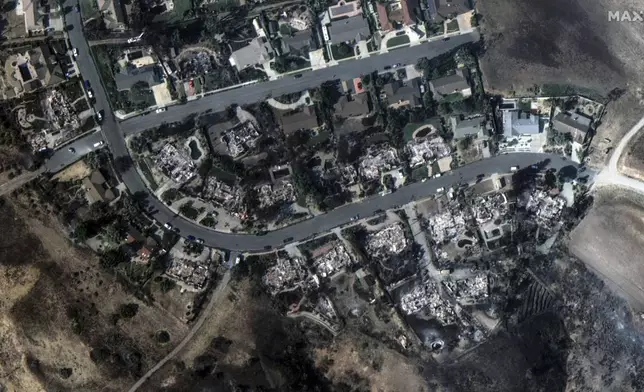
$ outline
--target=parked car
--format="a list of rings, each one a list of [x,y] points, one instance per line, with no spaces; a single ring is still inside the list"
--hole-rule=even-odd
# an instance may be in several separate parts
[[[510,169],[511,172],[515,172],[519,170],[519,166],[512,166]]]
[[[197,238],[192,235],[188,235],[187,238],[187,240],[191,241],[195,241],[196,239]]]
[[[441,187],[437,189],[436,192],[439,193],[444,192],[445,188],[443,187]]]
[[[102,122],[103,118],[103,112],[104,111],[100,110],[96,113],[96,119],[99,123]]]
[[[285,238],[283,241],[284,244],[285,242],[285,244],[289,242],[293,241],[294,237],[287,237],[289,238]]]
[[[72,50],[72,54],[75,59],[78,55],[78,51],[77,48],[73,48]]]
[[[96,148],[97,148],[103,145],[104,143],[104,141],[100,141],[98,142],[93,144],[93,147]]]
[[[438,173],[434,175],[433,178],[437,178],[441,177],[441,173]]]
[[[172,225],[169,223],[165,223],[164,226],[164,228],[168,230],[172,230]]]
[[[296,74],[295,73],[294,78],[301,78],[302,76],[302,74],[300,73]]]
[[[154,112],[158,113],[162,113],[166,111],[168,109],[164,108],[159,108]]]
[[[75,154],[76,152],[76,151],[73,147],[69,147],[68,150],[70,153]]]
[[[84,80],[84,85],[85,89],[87,89],[91,88],[90,82],[88,80]]]
[[[201,238],[199,238],[195,241],[198,242],[200,244],[204,244],[204,240]]]
[[[90,89],[88,89],[87,92],[89,98],[92,99],[94,98],[94,95],[92,90]]]

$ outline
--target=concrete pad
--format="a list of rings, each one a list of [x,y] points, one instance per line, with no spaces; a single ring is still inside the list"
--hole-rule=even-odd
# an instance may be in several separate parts
[[[152,89],[157,106],[165,106],[173,102],[173,100],[169,91],[166,84],[159,84],[161,85],[153,86]]]

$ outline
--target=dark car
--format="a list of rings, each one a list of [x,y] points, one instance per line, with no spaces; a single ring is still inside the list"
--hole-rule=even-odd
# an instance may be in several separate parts
[[[443,41],[447,41],[450,40],[450,37],[447,37],[443,39]]]
[[[85,89],[90,89],[91,87],[91,85],[89,81],[88,80],[84,80],[84,85]]]
[[[195,241],[196,239],[197,238],[192,235],[188,235],[187,238],[189,241]]]
[[[287,244],[286,243],[293,241],[294,238],[293,237],[289,237],[285,239],[284,238],[283,243]]]
[[[300,73],[296,74],[295,73],[294,78],[301,78],[303,75]]]
[[[388,65],[389,66],[385,66],[384,69],[385,70],[390,70],[392,67]]]
[[[264,250],[271,250],[272,248],[272,246],[270,245],[268,245],[264,247]]]

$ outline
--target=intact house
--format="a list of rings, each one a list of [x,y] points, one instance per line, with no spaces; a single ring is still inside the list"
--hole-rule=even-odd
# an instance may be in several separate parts
[[[506,138],[510,138],[523,135],[532,135],[540,133],[541,131],[539,116],[533,114],[528,112],[524,112],[517,110],[503,110],[503,133]]]
[[[125,29],[125,17],[123,7],[120,0],[97,0],[96,2],[98,9],[101,13],[108,29]]]
[[[420,78],[415,78],[405,82],[399,80],[395,80],[383,86],[381,94],[381,99],[385,99],[389,107],[394,108],[422,106],[422,98],[420,90],[421,80]]]
[[[229,63],[239,71],[251,66],[268,62],[274,56],[274,51],[270,43],[263,37],[256,37],[246,46],[234,51],[229,58]]]
[[[557,131],[571,134],[573,141],[581,145],[582,146],[591,127],[592,119],[584,116],[578,113],[561,112],[553,117],[551,127]]]
[[[392,1],[379,2],[381,1],[376,2],[376,9],[378,16],[378,20],[381,32],[387,32],[405,26],[415,25],[417,23],[414,11],[419,5],[417,0],[390,0]]]
[[[95,170],[87,177],[83,179],[82,184],[87,193],[87,199],[90,204],[97,202],[109,202],[115,199],[115,195],[105,178],[99,170]]]
[[[362,9],[358,1],[349,2],[341,1],[336,5],[331,7],[325,12],[321,22],[324,41],[334,44],[359,42],[368,38],[371,34],[367,20],[362,15]]]
[[[131,63],[120,69],[114,76],[115,83],[119,91],[127,91],[131,90],[133,86],[143,84],[147,85],[147,87],[151,88],[162,83],[163,79],[161,72],[155,64],[149,64],[137,67]]]
[[[461,69],[457,69],[454,75],[447,76],[432,80],[429,82],[431,90],[436,100],[439,100],[453,94],[459,94],[464,98],[469,98],[472,94],[471,88],[467,79],[467,74]]]
[[[45,44],[32,48],[23,53],[16,53],[9,55],[4,64],[4,74],[3,81],[4,87],[2,94],[4,99],[16,98],[44,87],[52,86],[64,81],[65,77],[56,58]]]
[[[450,19],[458,15],[471,11],[470,0],[421,0],[421,8],[424,8],[425,17],[428,21],[437,22],[441,22],[445,20]]]
[[[282,129],[283,133],[287,136],[301,130],[310,130],[318,127],[320,124],[313,106],[305,106],[301,108],[290,110],[282,110],[274,109],[276,119]]]
[[[369,106],[369,95],[365,93],[360,77],[354,79],[341,82],[342,94],[338,100],[334,105],[334,110],[336,115],[345,118],[367,115],[370,111]]]
[[[453,116],[450,118],[450,122],[453,134],[453,138],[456,140],[461,139],[468,137],[472,137],[477,139],[481,139],[485,138],[485,117],[477,117],[469,119],[462,120],[457,117]]]

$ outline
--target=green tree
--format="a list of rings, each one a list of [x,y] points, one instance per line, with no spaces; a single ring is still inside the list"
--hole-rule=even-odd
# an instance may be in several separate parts
[[[104,239],[109,242],[116,245],[120,244],[123,240],[125,235],[125,231],[123,226],[119,219],[118,220],[106,226],[102,233]]]
[[[100,255],[100,263],[102,267],[109,268],[117,267],[116,266],[121,263],[127,262],[127,258],[124,252],[119,248],[115,249],[111,249],[105,252]]]
[[[85,242],[88,238],[89,234],[89,226],[87,222],[83,221],[82,221],[77,224],[75,229],[74,232],[74,237],[77,241],[81,242]]]

